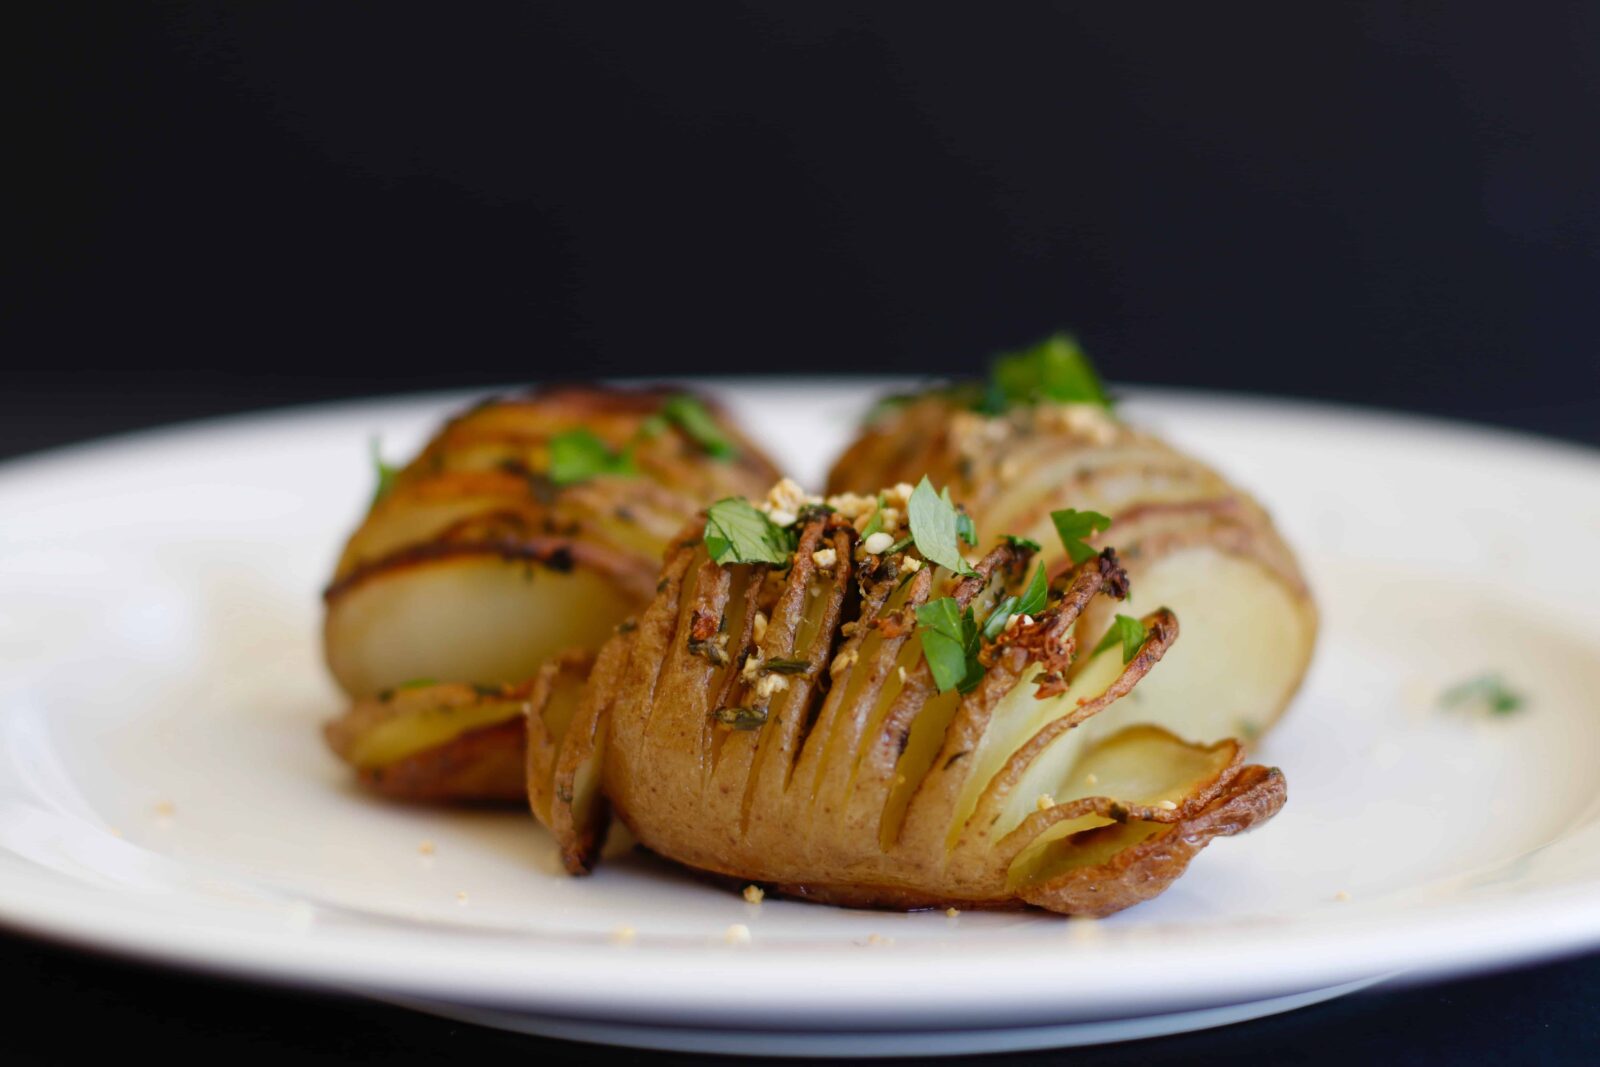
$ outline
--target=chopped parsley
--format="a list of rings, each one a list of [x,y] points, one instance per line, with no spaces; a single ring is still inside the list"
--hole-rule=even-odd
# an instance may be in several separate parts
[[[633,460],[631,444],[617,453],[588,429],[579,428],[555,435],[549,442],[549,462],[547,476],[555,485],[569,485],[603,475],[631,476],[637,473]]]
[[[1470,707],[1481,708],[1495,715],[1507,715],[1519,710],[1525,705],[1525,697],[1509,688],[1499,673],[1488,673],[1464,681],[1444,690],[1439,699],[1440,706],[1447,708]]]
[[[1009,534],[1002,536],[1006,543],[1015,549],[1024,550],[1035,553],[1041,551],[1042,547],[1040,543],[1031,539]]]
[[[886,499],[884,493],[879,493],[877,499],[877,507],[860,534],[860,539],[864,541],[875,533],[880,532],[884,524],[883,513],[886,506]]]
[[[1014,406],[1048,401],[1062,403],[1087,403],[1109,408],[1112,402],[1095,368],[1074,337],[1061,331],[1023,350],[997,356],[991,365],[988,382],[978,409],[994,415]]]
[[[792,535],[743,498],[734,497],[720,500],[708,509],[704,533],[704,540],[710,557],[718,564],[763,562],[781,565],[787,564],[794,547]]]
[[[764,673],[791,674],[789,675],[807,673],[810,669],[810,664],[808,660],[796,658],[775,658],[761,662],[760,670]]]
[[[369,451],[375,471],[376,481],[372,505],[376,505],[393,491],[400,469],[384,461],[381,450],[381,439],[375,436],[369,439]]]
[[[971,608],[962,609],[954,598],[944,597],[919,607],[916,612],[919,639],[938,691],[942,693],[954,688],[967,693],[980,682],[985,671],[977,658],[981,647],[981,636]]]
[[[962,555],[959,542],[962,538],[962,525],[959,513],[950,499],[948,488],[941,493],[935,491],[929,479],[924,476],[911,495],[908,505],[909,524],[912,538],[924,558],[935,564],[947,567],[956,574],[966,576],[976,573]]]
[[[1121,644],[1123,663],[1127,664],[1136,656],[1146,637],[1147,633],[1145,626],[1140,620],[1124,615],[1118,614],[1106,634],[1090,654],[1094,656]]]
[[[1021,596],[1007,596],[997,604],[984,624],[982,635],[985,640],[994,641],[1004,630],[1011,617],[1015,615],[1036,615],[1047,606],[1048,586],[1043,563],[1035,571],[1033,577]]]
[[[1073,564],[1080,564],[1095,557],[1098,553],[1084,541],[1090,537],[1109,528],[1111,521],[1109,517],[1093,511],[1078,511],[1070,508],[1051,512],[1051,518]]]
[[[670,426],[676,427],[709,455],[718,460],[730,461],[738,458],[740,452],[732,440],[726,435],[703,403],[690,394],[674,394],[666,400],[658,413],[647,420],[641,428],[640,436],[653,436]]]

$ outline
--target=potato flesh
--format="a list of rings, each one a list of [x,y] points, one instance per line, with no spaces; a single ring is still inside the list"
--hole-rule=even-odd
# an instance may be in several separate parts
[[[564,574],[534,562],[472,556],[412,565],[396,575],[375,578],[344,592],[329,607],[325,633],[328,662],[341,687],[357,697],[368,696],[420,677],[478,682],[497,682],[530,677],[546,659],[567,646],[596,648],[636,603],[604,576],[580,567]]]
[[[1183,622],[1183,637],[1131,697],[1139,720],[1159,724],[1184,737],[1201,742],[1228,737],[1255,739],[1267,728],[1295,690],[1306,669],[1314,643],[1315,621],[1304,598],[1299,598],[1255,561],[1202,545],[1168,554],[1138,572],[1134,593],[1141,605],[1167,607]],[[1112,608],[1099,606],[1084,616],[1087,632],[1102,632],[1111,623]]]
[[[418,753],[445,743],[468,731],[515,719],[522,714],[523,701],[490,699],[470,704],[453,706],[446,704],[415,706],[398,711],[394,716],[366,731],[353,743],[348,756],[350,764],[361,769],[382,768]]]

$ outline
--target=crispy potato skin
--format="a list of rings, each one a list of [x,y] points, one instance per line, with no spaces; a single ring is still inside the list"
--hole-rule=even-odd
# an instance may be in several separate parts
[[[991,416],[968,411],[936,391],[887,411],[867,424],[830,471],[829,492],[918,480],[925,475],[963,502],[984,537],[1013,533],[1039,542],[1053,574],[1070,566],[1048,514],[1062,508],[1099,511],[1113,519],[1111,528],[1088,541],[1094,548],[1115,544],[1141,602],[1168,604],[1184,618],[1191,636],[1179,658],[1144,698],[1178,704],[1185,689],[1205,688],[1230,715],[1180,720],[1180,731],[1202,737],[1259,736],[1274,724],[1294,695],[1310,664],[1318,623],[1314,602],[1294,554],[1259,503],[1206,465],[1090,406],[1042,403]],[[1271,662],[1232,682],[1232,700],[1218,687],[1228,682],[1206,668],[1233,648],[1272,646]],[[1080,619],[1081,639],[1104,631],[1112,609],[1104,603]],[[1230,607],[1220,587],[1242,591],[1241,580],[1257,593]]]
[[[1177,619],[1163,610],[1146,615],[1144,643],[1124,662],[1120,647],[1088,657],[1078,679],[1063,678],[1081,614],[1098,599],[1125,590],[1126,575],[1109,549],[1061,577],[1054,606],[1004,632],[982,682],[969,693],[938,693],[914,630],[898,621],[939,595],[978,609],[1020,586],[1029,569],[1026,550],[1002,544],[962,580],[924,564],[909,575],[878,560],[856,573],[855,529],[837,515],[806,522],[788,571],[711,563],[702,544],[686,539],[669,555],[653,602],[602,650],[567,740],[530,732],[530,766],[539,773],[579,758],[600,765],[598,792],[643,846],[709,877],[759,885],[779,894],[849,906],[894,908],[1036,908],[1101,916],[1164,890],[1211,840],[1249,829],[1274,815],[1287,796],[1280,772],[1246,763],[1238,742],[1196,745],[1132,718],[1122,700],[1162,659],[1178,637]],[[589,870],[604,833],[593,819],[579,829],[562,815],[563,801],[529,774],[533,812],[554,832],[573,873]],[[726,663],[697,652],[692,626],[709,615],[730,638]],[[719,710],[759,708],[754,729],[729,729]],[[758,635],[744,623],[758,610],[771,617]],[[761,664],[784,662],[780,685]],[[1061,798],[1035,807],[1032,798],[1049,790]]]
[[[592,654],[618,623],[650,602],[663,551],[700,507],[726,495],[760,496],[779,475],[775,467],[709,398],[696,397],[737,454],[719,459],[672,424],[652,424],[679,389],[560,385],[490,401],[454,416],[395,479],[392,490],[374,503],[347,543],[325,595],[324,641],[327,663],[342,689],[358,703],[418,677],[489,684],[528,680],[571,643]],[[475,731],[386,768],[361,768],[361,779],[387,795],[421,799],[505,799],[526,793],[524,744],[506,731]],[[636,472],[555,486],[547,476],[551,439],[581,428],[618,451],[631,447]],[[349,752],[332,735],[348,735],[367,719],[352,714],[329,734],[337,754]]]

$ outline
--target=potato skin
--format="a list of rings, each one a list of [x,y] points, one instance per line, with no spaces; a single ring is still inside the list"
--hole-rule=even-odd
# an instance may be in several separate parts
[[[1060,676],[1074,649],[1077,618],[1098,598],[1126,591],[1125,573],[1109,549],[1062,577],[1052,608],[1004,632],[982,682],[969,693],[938,693],[912,628],[899,621],[940,594],[978,608],[1024,581],[1028,551],[1002,543],[960,581],[916,560],[857,557],[855,528],[835,514],[805,521],[787,570],[711,563],[699,541],[685,538],[668,557],[655,598],[632,627],[612,638],[587,684],[603,741],[587,750],[602,766],[600,789],[614,813],[645,847],[708,877],[762,885],[773,893],[849,906],[892,908],[1043,908],[1073,914],[1107,914],[1165,889],[1212,839],[1246,830],[1273,816],[1286,796],[1280,772],[1247,764],[1236,741],[1194,746],[1157,727],[1138,725],[1118,703],[1157,665],[1178,636],[1177,619],[1160,610],[1145,616],[1145,641],[1125,663],[1118,648],[1086,658],[1082,683]],[[1117,759],[1158,759],[1156,776],[1122,796],[1084,791],[1034,809],[1031,793],[1043,780],[1063,788],[1105,774],[1109,783],[1130,781]],[[930,721],[938,757],[917,770],[901,821],[888,823],[911,735]],[[554,830],[573,871],[589,870],[600,835],[578,838],[537,798],[534,813]],[[708,615],[729,638],[727,663],[697,653],[692,623]],[[1056,775],[1050,760],[1101,715],[1109,725]],[[751,729],[728,729],[723,711],[759,708]],[[542,768],[561,763],[566,742],[546,737],[550,751],[529,757]],[[783,661],[783,685],[772,686],[763,665]],[[758,610],[769,620],[756,631],[744,624]],[[1018,813],[1015,795],[1031,802]]]
[[[453,417],[396,478],[349,539],[325,595],[324,643],[327,662],[340,686],[357,702],[420,677],[494,685],[529,679],[570,644],[592,653],[624,618],[643,607],[652,596],[662,553],[687,520],[709,501],[732,495],[759,496],[779,476],[772,464],[710,399],[694,398],[735,454],[718,457],[661,413],[685,391],[663,387],[628,389],[576,384],[540,387],[525,394],[487,401]],[[504,799],[525,794],[525,747],[507,731],[474,732],[390,768],[361,768],[362,779],[387,795],[423,799]],[[585,430],[616,450],[630,449],[636,473],[599,476],[560,486],[547,477],[551,440],[564,432]],[[359,717],[337,728],[348,734]]]
[[[969,410],[949,391],[929,391],[873,417],[836,462],[829,476],[829,492],[918,480],[925,475],[963,502],[984,537],[1012,534],[1039,541],[1053,574],[1069,565],[1049,517],[1053,509],[1097,510],[1112,519],[1111,529],[1088,540],[1092,547],[1115,545],[1141,603],[1162,603],[1178,611],[1190,636],[1174,663],[1143,697],[1170,706],[1178,731],[1194,737],[1261,736],[1279,719],[1309,669],[1318,626],[1316,607],[1296,557],[1259,503],[1205,464],[1125,424],[1099,407],[1042,402],[991,415]],[[1209,666],[1237,656],[1229,650],[1269,646],[1271,657],[1225,679]],[[1196,715],[1181,706],[1190,688],[1215,693],[1218,712]],[[1105,603],[1081,617],[1081,639],[1104,631],[1112,613]]]

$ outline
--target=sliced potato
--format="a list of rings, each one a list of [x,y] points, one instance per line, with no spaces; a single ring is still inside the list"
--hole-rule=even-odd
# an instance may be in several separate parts
[[[663,551],[698,507],[723,496],[761,494],[778,476],[770,463],[711,403],[674,391],[562,386],[480,405],[454,418],[397,477],[349,540],[326,594],[325,651],[330,670],[344,691],[360,702],[417,677],[495,686],[531,678],[566,648],[592,653],[652,595]],[[624,469],[555,482],[549,469],[552,440],[579,430],[611,448]],[[477,737],[472,751],[499,768],[514,761]],[[523,744],[503,730],[499,735],[520,766]],[[455,739],[441,734],[434,747],[443,761]],[[370,717],[352,714],[341,721],[346,734]],[[412,780],[429,764],[426,751],[416,754]],[[448,764],[455,782],[467,780],[456,767],[461,749]],[[335,746],[347,758],[361,746]],[[462,737],[476,730],[460,717]]]
[[[1054,574],[1070,566],[1049,514],[1063,508],[1100,512],[1113,520],[1110,529],[1090,539],[1091,547],[1115,546],[1128,573],[1135,600],[1143,608],[1168,607],[1182,619],[1186,635],[1181,651],[1138,694],[1147,721],[1159,722],[1187,737],[1208,740],[1237,735],[1252,739],[1271,727],[1291,699],[1308,669],[1317,630],[1317,613],[1295,558],[1260,505],[1205,465],[1123,424],[1098,407],[1040,402],[989,416],[965,409],[952,393],[932,391],[872,421],[838,461],[830,476],[830,491],[930,478],[936,484],[948,484],[985,536],[1015,535],[1039,542]],[[1077,638],[1083,643],[1104,632],[1114,610],[1103,601],[1083,614]],[[1189,698],[1194,691],[1208,694],[1203,702]]]
[[[1078,643],[1080,627],[1097,602],[1126,592],[1126,574],[1109,549],[1062,576],[1043,611],[1017,620],[982,643],[986,672],[968,692],[939,688],[923,652],[915,609],[945,596],[970,609],[980,630],[1000,599],[1021,590],[1031,552],[1008,542],[991,551],[965,579],[923,561],[914,546],[886,556],[865,554],[852,521],[838,512],[802,521],[788,567],[715,565],[699,541],[685,541],[670,555],[655,598],[634,629],[613,639],[574,705],[599,712],[596,726],[530,731],[530,767],[601,764],[600,793],[641,844],[688,867],[808,899],[878,907],[1041,907],[1096,916],[1144,900],[1169,884],[1208,841],[1269,819],[1285,800],[1282,775],[1245,764],[1237,741],[1201,744],[1146,722],[1136,688],[1177,644],[1178,620],[1169,610],[1149,611],[1138,647]],[[559,805],[533,782],[535,815],[558,828]],[[698,634],[729,634],[726,663],[708,654]],[[598,845],[591,835],[569,867],[586,871]]]

